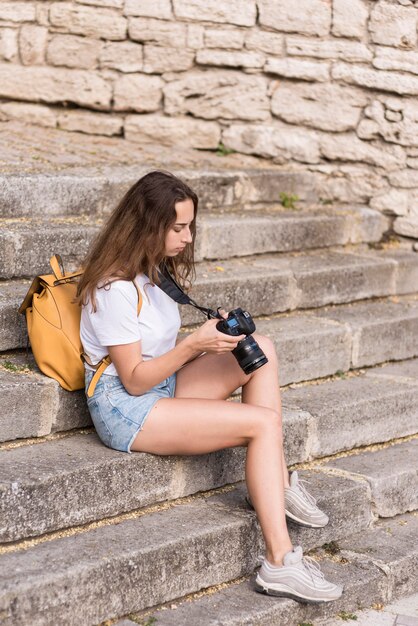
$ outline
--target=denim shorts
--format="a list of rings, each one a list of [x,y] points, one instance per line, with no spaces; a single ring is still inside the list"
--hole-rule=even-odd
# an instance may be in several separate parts
[[[91,398],[86,398],[91,417],[98,435],[102,442],[110,448],[130,453],[130,448],[137,435],[142,428],[151,410],[161,398],[174,398],[176,383],[176,375],[175,373],[140,396],[129,395],[118,376],[102,374],[96,387],[94,394]],[[95,372],[86,370],[85,375],[86,390]]]

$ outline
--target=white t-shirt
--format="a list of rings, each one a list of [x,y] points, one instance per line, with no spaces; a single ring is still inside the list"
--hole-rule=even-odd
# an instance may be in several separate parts
[[[96,289],[96,297],[97,311],[93,312],[90,302],[82,307],[80,333],[81,341],[85,352],[93,364],[97,364],[102,358],[108,354],[108,346],[128,344],[141,340],[142,359],[147,360],[163,355],[174,347],[181,323],[178,304],[174,301],[156,285],[152,286],[145,275],[140,274],[134,279],[142,294],[142,307],[138,318],[137,313],[138,295],[132,281],[118,280],[112,283],[108,287]],[[105,374],[117,375],[116,367],[112,364],[106,369]],[[86,369],[91,369],[86,363]]]

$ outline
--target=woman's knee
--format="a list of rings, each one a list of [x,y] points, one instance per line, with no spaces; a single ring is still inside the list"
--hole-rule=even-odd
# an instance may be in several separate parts
[[[252,436],[255,437],[262,435],[277,436],[282,439],[282,426],[280,416],[277,411],[263,407],[254,407],[252,427]]]

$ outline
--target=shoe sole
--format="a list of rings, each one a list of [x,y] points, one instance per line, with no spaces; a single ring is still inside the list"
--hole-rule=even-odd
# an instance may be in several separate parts
[[[302,520],[301,520],[295,516],[290,513],[285,509],[285,513],[286,517],[287,517],[294,522],[303,527],[312,528],[323,528],[328,525],[329,521],[329,519],[326,524],[319,524],[309,523]],[[245,497],[246,501],[249,507],[253,510],[254,510],[254,508],[251,502],[248,497]]]
[[[317,524],[311,523],[301,520],[292,514],[290,513],[285,509],[285,513],[288,518],[299,525],[304,527],[313,528],[323,528],[328,525],[329,521],[329,520],[324,524]]]
[[[256,582],[255,587],[256,591],[265,595],[269,595],[277,597],[283,597],[295,600],[295,601],[306,604],[321,604],[338,600],[341,596],[336,597],[338,598],[326,599],[317,599],[305,597],[289,591],[284,589],[274,589],[260,584]]]

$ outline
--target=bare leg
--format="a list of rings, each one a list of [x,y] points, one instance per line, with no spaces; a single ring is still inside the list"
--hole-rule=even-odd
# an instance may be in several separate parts
[[[280,424],[282,424],[282,411],[278,370],[278,360],[274,345],[267,337],[254,333],[254,337],[268,358],[268,363],[257,370],[252,375],[242,387],[242,397],[243,403],[269,408],[279,413]],[[282,446],[282,465],[284,486],[289,488],[289,476]]]
[[[266,546],[266,557],[273,564],[281,564],[284,554],[292,548],[285,521],[280,439],[281,435],[277,413],[269,409],[222,401],[203,399],[174,399],[159,399],[146,421],[143,429],[136,438],[130,449],[158,454],[202,454],[234,446],[247,446],[246,476],[248,489],[258,516]]]
[[[246,479],[249,492],[260,522],[265,540],[268,560],[272,563],[280,564],[283,554],[291,549],[284,513],[284,487],[289,479],[283,455],[280,408],[280,400],[276,357],[271,343],[267,338],[256,337],[270,362],[248,377],[243,373],[232,354],[215,355],[207,354],[188,364],[177,373],[176,399],[159,401],[133,445],[132,449],[164,454],[199,454],[235,445],[247,445]],[[245,404],[238,404],[227,402],[216,403],[212,398],[228,398],[232,391],[242,385]],[[184,404],[185,399],[198,404]],[[165,403],[172,403],[166,408]],[[269,419],[262,419],[267,415]]]

